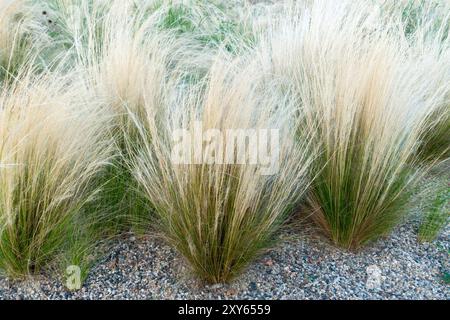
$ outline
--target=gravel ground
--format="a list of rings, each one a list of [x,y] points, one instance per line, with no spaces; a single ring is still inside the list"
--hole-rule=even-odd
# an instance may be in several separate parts
[[[276,248],[268,252],[250,267],[244,275],[231,284],[226,285],[204,286],[189,275],[183,262],[171,248],[156,239],[137,239],[130,237],[115,246],[107,257],[93,268],[84,286],[80,291],[73,293],[66,291],[60,281],[48,279],[20,282],[13,282],[0,278],[0,298],[5,299],[446,299],[450,299],[450,286],[443,281],[443,276],[450,271],[449,255],[450,251],[450,228],[447,228],[437,240],[431,244],[418,244],[416,240],[417,222],[411,222],[400,227],[388,238],[379,241],[357,253],[351,253],[339,250],[322,240],[304,236],[300,239],[285,241]]]

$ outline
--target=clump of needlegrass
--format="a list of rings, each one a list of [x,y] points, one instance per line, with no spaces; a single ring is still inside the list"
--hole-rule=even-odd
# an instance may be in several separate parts
[[[381,12],[384,17],[385,21],[396,21],[400,26],[399,31],[403,30],[405,37],[409,44],[409,49],[412,54],[416,54],[418,60],[429,59],[431,64],[441,65],[445,68],[448,64],[450,48],[450,40],[449,36],[450,28],[450,3],[447,1],[435,0],[430,1],[418,0],[417,1],[385,2],[381,5]],[[435,163],[449,158],[450,138],[450,108],[449,95],[447,99],[427,117],[427,127],[430,129],[423,133],[418,151],[418,156],[427,165]]]
[[[116,212],[118,229],[126,232],[130,227],[135,231],[143,232],[148,230],[152,207],[148,200],[140,196],[139,187],[125,162],[130,156],[125,145],[125,139],[134,141],[134,145],[139,146],[139,138],[134,125],[129,116],[129,110],[136,116],[144,116],[143,106],[148,97],[162,96],[170,68],[175,69],[178,60],[186,57],[190,52],[189,44],[181,47],[179,41],[169,32],[160,31],[155,26],[160,14],[137,13],[131,3],[125,4],[121,1],[115,1],[105,13],[102,20],[97,22],[100,29],[104,30],[101,37],[91,44],[87,43],[77,51],[77,68],[82,70],[85,75],[86,80],[100,98],[108,107],[107,111],[114,122],[109,132],[114,139],[117,152],[113,162],[108,169],[98,180],[104,183],[97,207]],[[87,30],[95,30],[92,26]]]
[[[204,84],[197,88],[189,87],[174,102],[169,93],[144,100],[145,117],[132,115],[142,142],[140,148],[136,148],[133,140],[127,141],[130,152],[134,155],[131,159],[130,166],[145,195],[155,208],[156,226],[163,236],[188,262],[193,272],[203,280],[210,283],[227,282],[237,276],[255,257],[272,244],[291,211],[295,209],[309,183],[308,171],[313,155],[307,147],[308,137],[303,141],[296,142],[290,133],[293,127],[290,105],[273,81],[273,87],[262,81],[257,71],[259,66],[248,59],[244,61],[217,60]],[[180,164],[172,158],[179,146],[173,135],[176,130],[184,129],[193,135],[199,122],[202,130],[214,129],[216,134],[227,130],[264,129],[279,129],[278,145],[263,146],[274,154],[279,149],[279,156],[274,158],[278,168],[269,175],[262,175],[263,164],[231,161],[224,163],[214,161],[225,155],[227,148],[234,152],[234,141],[225,141],[222,149],[206,149],[215,143],[205,140],[200,141],[201,148],[209,150],[198,158],[193,154],[203,151],[188,143],[181,146],[195,148],[185,152],[188,160]]]
[[[209,52],[203,52],[197,41],[188,35],[181,37],[175,32],[161,29],[159,23],[167,10],[163,6],[157,10],[138,10],[132,2],[114,1],[103,11],[102,20],[91,19],[96,23],[85,25],[84,30],[86,39],[95,39],[95,41],[81,42],[74,55],[75,67],[83,73],[88,84],[108,107],[107,111],[113,120],[110,134],[114,137],[117,153],[110,167],[97,179],[103,182],[103,188],[96,205],[103,210],[109,210],[117,213],[118,223],[122,230],[127,229],[131,223],[133,229],[147,230],[152,206],[147,198],[140,198],[139,186],[125,163],[131,158],[124,141],[133,140],[136,147],[140,145],[140,137],[130,116],[130,112],[136,117],[146,117],[145,105],[164,96],[168,85],[166,81],[172,77],[182,78],[182,86],[197,81],[207,72],[211,59]],[[97,37],[96,29],[102,30],[101,37]],[[87,10],[82,14],[87,16],[91,13]]]
[[[139,108],[144,96],[143,85],[147,82],[160,82],[162,75],[158,65],[160,56],[154,51],[164,47],[167,52],[171,48],[151,28],[156,19],[154,15],[136,11],[135,1],[51,0],[35,3],[39,14],[45,15],[39,19],[46,28],[46,32],[51,40],[50,45],[41,52],[42,60],[50,61],[51,65],[66,72],[73,69],[82,75],[86,86],[91,88],[95,98],[93,103],[100,103],[106,107],[102,109],[111,120],[111,126],[104,129],[113,139],[115,153],[109,165],[92,179],[92,185],[100,187],[96,199],[87,205],[86,210],[94,215],[108,211],[108,217],[115,217],[104,222],[101,229],[112,236],[128,230],[130,225],[148,224],[148,204],[140,198],[135,190],[137,186],[131,174],[122,161],[126,156],[123,144],[123,131],[133,136],[126,115],[127,108]],[[95,123],[95,119],[86,119]]]
[[[261,65],[275,75],[284,78],[291,83],[289,91],[299,99],[298,108],[304,116],[301,120],[299,128],[309,128],[313,133],[313,143],[321,150],[313,165],[317,175],[309,196],[309,202],[313,212],[312,217],[334,243],[345,248],[357,248],[388,233],[404,216],[404,204],[408,201],[411,187],[423,173],[417,153],[423,135],[434,129],[427,120],[444,102],[449,68],[448,60],[435,58],[432,54],[417,54],[406,39],[400,22],[381,19],[379,12],[363,1],[317,1],[305,7],[290,9],[279,22],[275,23],[272,31],[261,45]],[[437,118],[443,118],[445,114],[437,112]]]
[[[29,72],[25,72],[14,82],[1,90],[0,101],[0,269],[10,277],[21,277],[37,273],[52,265],[80,242],[72,237],[78,232],[85,233],[93,218],[84,211],[85,205],[95,197],[97,191],[89,183],[107,163],[110,155],[111,144],[104,132],[108,125],[108,118],[104,116],[104,112],[93,103],[94,98],[85,87],[67,76],[44,75],[35,80]],[[98,215],[95,221],[101,220]]]

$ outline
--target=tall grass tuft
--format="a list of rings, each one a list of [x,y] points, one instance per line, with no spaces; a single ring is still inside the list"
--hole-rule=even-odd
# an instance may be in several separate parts
[[[86,233],[93,218],[84,209],[86,204],[95,198],[97,191],[90,186],[90,181],[102,170],[109,160],[111,149],[111,143],[105,133],[109,121],[102,110],[92,104],[93,99],[88,90],[73,79],[65,76],[44,75],[37,79],[27,73],[0,91],[0,269],[11,277],[20,277],[38,273],[47,267],[54,266],[68,252],[81,243],[76,240],[76,234]]]
[[[298,109],[305,116],[301,118],[299,128],[309,128],[313,133],[313,143],[321,150],[313,165],[317,176],[309,196],[309,203],[313,212],[312,217],[333,242],[342,247],[354,249],[389,233],[404,215],[403,205],[409,200],[411,186],[424,173],[417,155],[423,136],[433,132],[434,126],[428,121],[432,114],[436,122],[445,118],[446,113],[438,111],[444,102],[448,84],[449,64],[448,51],[442,51],[437,55],[432,43],[420,52],[412,47],[404,35],[404,27],[400,19],[385,20],[376,8],[363,1],[316,1],[309,5],[287,9],[283,19],[275,23],[268,37],[261,45],[261,66],[290,83],[289,90],[298,100]]]
[[[272,244],[289,215],[296,207],[309,184],[308,171],[313,154],[308,153],[308,137],[297,143],[290,134],[294,123],[289,121],[292,109],[277,86],[266,85],[257,71],[259,66],[248,59],[234,61],[229,57],[217,59],[204,83],[194,87],[189,86],[175,99],[164,90],[163,96],[149,95],[144,102],[145,117],[132,115],[143,145],[136,149],[132,139],[127,145],[134,156],[130,164],[131,170],[155,209],[157,228],[165,239],[175,247],[188,262],[193,272],[203,280],[210,283],[226,282],[237,276],[255,257]],[[204,132],[212,128],[216,134],[235,129],[279,129],[279,145],[268,147],[275,155],[275,149],[279,146],[278,169],[270,175],[262,175],[263,165],[244,161],[223,163],[219,160],[228,150],[233,150],[234,141],[226,140],[222,149],[207,149],[215,142],[205,140],[193,143],[176,141],[173,135],[178,129],[184,129],[194,135],[199,128]],[[177,163],[173,157],[180,142],[191,151],[186,151],[188,162]],[[202,148],[208,150],[207,155],[202,154]],[[199,159],[195,154],[201,152]]]
[[[77,51],[77,68],[82,70],[89,85],[95,90],[96,94],[108,107],[107,111],[113,121],[110,134],[114,139],[117,153],[107,173],[99,178],[105,184],[98,204],[101,208],[115,212],[117,216],[118,231],[128,231],[131,226],[132,231],[147,232],[151,218],[152,206],[145,197],[140,197],[139,186],[126,164],[131,156],[126,148],[125,140],[133,140],[137,148],[140,144],[140,139],[134,124],[129,115],[131,111],[137,117],[145,116],[144,106],[149,97],[162,96],[168,74],[168,70],[175,67],[177,60],[184,58],[191,52],[188,43],[182,48],[172,33],[159,30],[156,23],[160,18],[160,13],[155,13],[144,11],[138,13],[132,3],[125,4],[121,1],[114,1],[105,13],[102,20],[95,26],[103,31],[100,39],[92,35],[96,40],[92,45],[87,44]],[[87,30],[95,30],[94,26],[90,26]]]

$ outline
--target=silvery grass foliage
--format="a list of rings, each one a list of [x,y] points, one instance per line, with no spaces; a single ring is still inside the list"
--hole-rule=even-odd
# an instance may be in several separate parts
[[[110,108],[109,112],[114,119],[114,124],[111,134],[115,137],[118,153],[109,173],[99,178],[104,180],[105,186],[102,201],[98,205],[116,212],[121,217],[119,223],[127,225],[127,220],[146,222],[151,205],[142,199],[136,199],[135,182],[129,171],[125,168],[123,162],[128,156],[123,144],[124,136],[137,138],[130,123],[127,109],[139,114],[147,94],[154,94],[164,86],[167,71],[173,69],[187,82],[195,81],[205,75],[209,67],[212,54],[203,48],[208,37],[228,21],[216,6],[192,2],[192,6],[188,6],[187,2],[137,1],[100,1],[78,0],[50,0],[40,6],[45,13],[44,24],[51,23],[48,27],[48,33],[54,44],[48,47],[53,60],[64,62],[64,68],[73,68],[81,70],[89,84]],[[210,20],[201,22],[200,12],[210,11]],[[226,41],[223,35],[218,39],[212,36],[211,41]]]
[[[206,165],[188,166],[183,169],[171,162],[169,148],[173,146],[169,131],[193,124],[194,116],[205,117],[207,121],[215,121],[210,126],[223,129],[240,124],[244,128],[250,127],[263,128],[277,119],[278,126],[285,123],[287,116],[275,111],[275,102],[284,111],[288,110],[277,100],[269,100],[267,95],[253,88],[252,79],[248,79],[246,88],[239,92],[241,78],[233,75],[239,68],[228,71],[225,62],[212,73],[210,81],[201,81],[196,85],[189,81],[191,75],[211,60],[211,53],[198,50],[196,37],[187,36],[180,40],[179,34],[159,29],[160,13],[142,16],[130,14],[131,7],[116,3],[104,17],[100,28],[104,31],[99,53],[92,53],[88,47],[87,53],[78,60],[98,94],[107,103],[116,120],[115,135],[119,146],[124,142],[126,149],[120,147],[122,160],[129,165],[129,170],[133,173],[128,182],[134,179],[139,183],[134,193],[140,188],[155,216],[155,228],[186,257],[195,272],[203,279],[209,282],[227,281],[237,275],[249,262],[257,254],[273,240],[288,214],[297,204],[308,184],[307,171],[312,154],[307,155],[298,151],[292,138],[288,139],[288,130],[284,130],[283,153],[283,165],[276,177],[254,178],[258,167],[247,165]],[[250,103],[249,109],[245,115],[240,113],[246,102],[239,102],[240,97]],[[223,117],[230,117],[221,125],[213,112],[223,113]],[[269,109],[265,112],[258,111],[257,104],[262,101]],[[216,91],[220,96],[201,102],[203,96],[214,95]],[[258,68],[253,63],[240,77]],[[226,98],[234,101],[225,104],[219,100]],[[233,89],[227,89],[229,80],[233,80]],[[140,213],[152,216],[149,208]],[[292,159],[286,155],[292,149]],[[220,78],[223,73],[228,75],[226,79]],[[261,99],[256,99],[257,94],[261,95]],[[211,189],[215,190],[211,199]],[[233,110],[227,109],[230,103]],[[234,116],[227,115],[230,110]]]
[[[108,163],[111,151],[111,141],[105,134],[109,119],[101,109],[92,104],[94,98],[81,83],[68,76],[46,74],[36,78],[28,70],[9,85],[2,88],[0,95],[0,270],[13,278],[39,273],[43,268],[57,265],[61,259],[72,260],[76,251],[85,248],[85,244],[93,245],[94,238],[89,238],[89,226],[102,218],[100,214],[92,218],[84,209],[85,205],[96,196],[97,190],[91,186],[90,182]],[[84,236],[83,243],[78,241]]]
[[[317,176],[309,195],[309,203],[312,210],[312,217],[334,243],[346,248],[356,248],[389,232],[401,219],[404,213],[403,206],[409,198],[409,189],[424,171],[420,169],[417,153],[423,137],[433,132],[435,126],[428,120],[433,116],[437,122],[446,117],[446,112],[438,111],[445,102],[448,89],[450,65],[448,45],[438,53],[434,46],[437,42],[429,41],[420,53],[408,43],[404,35],[402,21],[394,18],[388,23],[366,1],[316,1],[308,6],[290,8],[279,22],[275,22],[272,30],[260,46],[261,64],[274,75],[285,78],[290,85],[290,93],[298,98],[298,109],[302,114],[300,129],[307,128],[313,132],[313,144],[321,150],[313,164]]]
[[[294,123],[290,122],[292,111],[290,102],[285,99],[276,81],[271,82],[273,87],[265,83],[256,70],[260,67],[247,58],[236,61],[225,54],[216,60],[204,84],[186,89],[174,99],[172,94],[148,95],[143,104],[144,117],[132,114],[142,145],[137,149],[133,140],[129,141],[128,148],[133,155],[129,165],[149,201],[153,204],[157,218],[156,225],[162,236],[177,249],[188,262],[193,272],[208,283],[226,282],[234,278],[259,254],[272,244],[289,215],[296,207],[310,183],[308,174],[313,155],[308,147],[308,136],[302,141],[296,141],[291,134]],[[258,164],[229,162],[222,163],[209,159],[194,160],[193,154],[199,150],[189,144],[195,141],[186,142],[188,155],[192,155],[191,162],[178,163],[172,158],[176,142],[173,133],[181,128],[194,135],[194,123],[200,123],[202,131],[210,129],[223,133],[227,130],[250,129],[280,129],[279,145],[278,170],[269,176],[261,174],[262,167]],[[214,159],[220,159],[232,144],[227,141],[223,149],[215,149],[208,154]],[[204,148],[208,143],[204,139],[199,145]]]
[[[427,1],[423,0],[416,0],[414,1],[380,1],[380,12],[386,21],[393,20],[399,24],[399,31],[403,30],[406,40],[410,45],[410,50],[414,52],[419,60],[424,59],[429,59],[431,63],[444,66],[448,63],[449,58],[450,34],[450,2],[446,1],[436,0]],[[430,129],[423,134],[418,152],[418,157],[422,159],[424,163],[433,165],[446,160],[450,157],[450,89],[448,89],[446,98],[434,112],[428,116],[427,122]]]
[[[151,216],[152,204],[140,196],[136,182],[125,163],[131,156],[125,146],[125,139],[133,141],[137,147],[140,143],[134,124],[130,117],[130,112],[136,116],[140,117],[145,115],[144,107],[148,97],[162,96],[171,71],[179,77],[190,78],[184,75],[196,74],[198,69],[203,74],[208,68],[208,55],[203,54],[203,61],[195,60],[199,49],[188,37],[180,39],[172,31],[159,30],[158,23],[161,19],[162,11],[153,13],[147,10],[137,11],[133,2],[113,1],[105,12],[102,21],[96,21],[96,27],[91,25],[84,31],[88,33],[88,37],[96,40],[86,43],[76,50],[76,69],[84,74],[85,80],[98,96],[108,107],[107,111],[114,121],[110,133],[115,142],[117,153],[108,175],[104,176],[105,186],[101,207],[107,207],[118,214],[121,229],[128,228],[130,224],[140,231],[146,231]],[[97,28],[103,30],[101,39],[94,35]],[[89,10],[83,13],[89,16]],[[180,69],[179,64],[185,65]]]

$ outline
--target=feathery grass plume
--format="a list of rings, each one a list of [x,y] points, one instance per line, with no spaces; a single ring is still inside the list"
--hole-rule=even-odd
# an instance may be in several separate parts
[[[162,30],[158,24],[165,15],[166,7],[161,6],[157,11],[138,7],[133,2],[113,1],[101,20],[97,22],[97,27],[103,31],[101,38],[77,50],[76,62],[86,75],[87,80],[101,98],[110,108],[109,112],[115,121],[112,131],[118,151],[117,157],[109,171],[103,178],[105,186],[100,207],[107,208],[118,213],[118,225],[127,228],[129,218],[133,225],[142,231],[148,229],[148,221],[151,205],[146,198],[141,199],[136,191],[139,187],[125,164],[131,156],[124,145],[124,140],[133,140],[136,146],[140,145],[140,137],[129,115],[130,113],[137,117],[147,117],[144,106],[155,100],[154,97],[164,97],[167,85],[167,80],[171,78],[181,79],[180,87],[197,82],[206,74],[212,59],[210,51],[203,49],[199,42],[188,35],[181,37],[172,30]],[[137,2],[137,4],[148,4],[153,2]],[[87,31],[96,29],[88,26]]]
[[[103,31],[102,38],[97,41],[101,50],[97,51],[95,46],[89,46],[79,51],[79,65],[87,75],[87,79],[99,96],[109,107],[108,111],[114,121],[111,133],[114,138],[117,150],[116,157],[106,175],[100,178],[105,184],[98,206],[116,212],[119,231],[127,230],[131,226],[133,230],[138,232],[147,231],[151,217],[150,213],[152,209],[151,204],[137,191],[139,187],[125,163],[130,156],[125,146],[125,139],[134,141],[136,147],[140,145],[139,138],[134,125],[129,116],[129,110],[136,116],[141,116],[145,117],[143,107],[148,96],[162,96],[165,88],[166,78],[170,77],[169,69],[174,68],[177,63],[175,59],[187,61],[186,56],[191,52],[188,44],[182,47],[171,33],[157,30],[156,23],[160,18],[160,12],[152,14],[144,10],[137,12],[132,2],[115,1],[111,5],[100,24]]]
[[[10,85],[4,87],[0,94],[0,269],[11,277],[20,277],[40,272],[43,268],[53,265],[67,251],[80,244],[74,237],[74,233],[86,233],[92,217],[82,209],[96,195],[96,191],[90,186],[90,182],[106,164],[109,160],[111,143],[104,133],[109,121],[102,110],[93,104],[93,97],[86,88],[76,82],[72,77],[59,75],[43,75],[36,79],[27,71]]]
[[[264,85],[258,71],[259,66],[250,58],[234,61],[229,58],[219,58],[213,66],[205,84],[195,88],[191,86],[173,101],[174,94],[164,91],[164,95],[149,95],[144,101],[145,117],[132,115],[143,144],[137,150],[133,140],[127,141],[130,153],[134,154],[130,166],[150,202],[154,205],[158,228],[167,241],[175,247],[188,262],[194,273],[206,282],[213,283],[229,281],[239,274],[254,258],[271,244],[290,212],[295,208],[308,185],[308,171],[312,157],[307,147],[308,139],[297,143],[290,133],[292,125],[288,103],[274,81],[269,85]],[[272,175],[261,175],[266,165],[254,160],[255,152],[267,151],[277,166]],[[237,140],[224,138],[240,132],[244,134],[243,144],[247,143],[246,160],[233,158],[239,153],[235,144]],[[266,142],[261,138],[258,151],[253,135],[265,129],[279,130],[279,139],[271,134]],[[192,141],[178,141],[174,135],[181,128],[185,134],[192,134]],[[175,161],[176,155],[184,154],[184,161]],[[200,128],[207,136],[196,136]],[[231,161],[223,161],[227,158],[231,153]]]
[[[450,156],[450,88],[448,85],[450,82],[450,73],[448,69],[450,58],[450,2],[446,1],[431,1],[429,4],[421,3],[422,10],[414,29],[414,32],[409,33],[408,39],[412,50],[414,50],[418,60],[428,59],[428,63],[441,66],[446,73],[443,82],[447,87],[447,92],[446,99],[427,117],[427,126],[429,129],[422,135],[420,147],[418,149],[418,156],[427,164],[434,164],[438,162],[447,160]]]
[[[261,65],[277,76],[286,78],[291,84],[290,91],[299,99],[298,108],[304,116],[298,129],[307,128],[314,132],[313,142],[321,151],[313,165],[317,176],[311,191],[309,202],[314,212],[312,216],[334,243],[346,248],[355,248],[388,233],[404,216],[403,205],[409,198],[409,188],[424,171],[415,169],[418,165],[417,149],[423,135],[433,129],[426,121],[444,101],[450,63],[441,59],[439,63],[429,55],[417,55],[405,39],[402,26],[393,21],[387,22],[380,18],[380,12],[363,1],[316,1],[309,5],[290,9],[279,22],[275,24],[266,41],[262,43]]]
[[[46,27],[51,43],[41,54],[43,60],[57,68],[67,72],[73,69],[84,76],[85,85],[91,88],[95,97],[93,103],[97,102],[107,106],[102,110],[112,121],[111,127],[105,128],[105,132],[113,137],[116,151],[114,158],[106,169],[98,173],[91,184],[101,188],[94,201],[89,203],[86,210],[93,215],[107,215],[108,217],[101,226],[97,223],[93,224],[92,233],[108,233],[108,237],[116,235],[128,226],[128,219],[135,216],[147,215],[146,209],[135,195],[135,185],[130,173],[125,169],[121,159],[123,149],[122,126],[126,126],[125,105],[139,106],[143,81],[150,80],[152,73],[157,71],[144,67],[148,64],[146,59],[152,57],[152,52],[143,46],[148,37],[153,38],[146,30],[146,24],[151,25],[151,17],[144,19],[142,14],[134,11],[133,6],[136,1],[49,0],[44,3],[36,2],[41,23]],[[86,121],[97,121],[92,118]],[[78,255],[75,250],[74,257]]]

